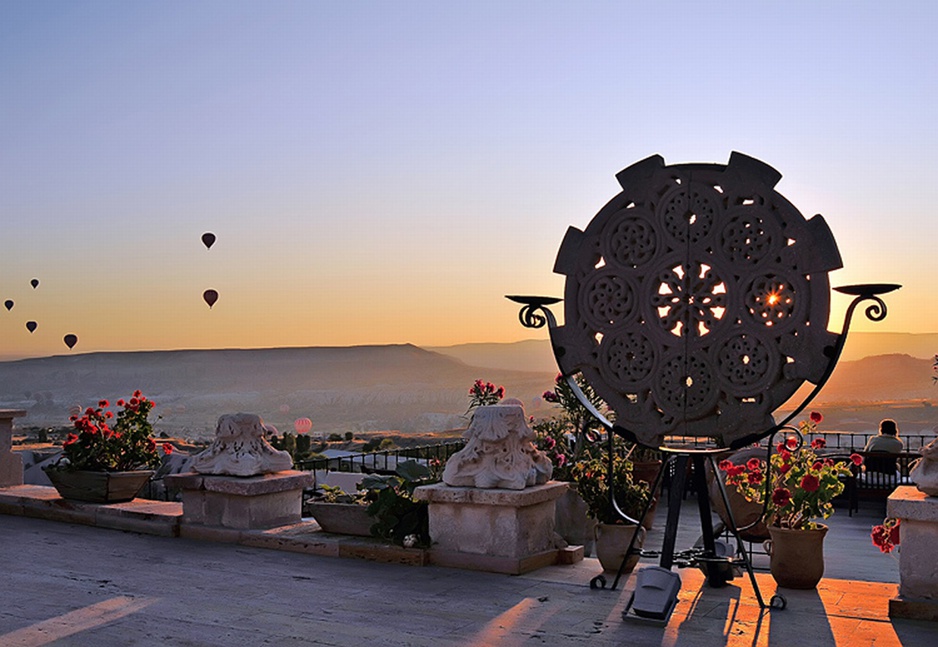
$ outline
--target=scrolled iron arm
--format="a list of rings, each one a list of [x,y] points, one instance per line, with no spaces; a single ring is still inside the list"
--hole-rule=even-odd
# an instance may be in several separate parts
[[[825,349],[825,353],[828,357],[828,364],[821,378],[799,406],[767,432],[773,435],[783,429],[790,429],[790,424],[814,399],[826,384],[832,375],[845,346],[854,313],[857,307],[865,301],[873,301],[864,312],[865,316],[872,321],[877,322],[882,321],[887,316],[887,307],[880,295],[899,289],[902,285],[894,284],[861,284],[833,288],[835,291],[855,297],[846,310],[842,331],[838,336],[834,345]],[[735,449],[759,440],[759,436],[741,438],[732,445]]]

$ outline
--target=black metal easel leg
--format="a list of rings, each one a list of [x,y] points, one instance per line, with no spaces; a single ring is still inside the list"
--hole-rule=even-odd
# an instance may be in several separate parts
[[[714,474],[723,504],[726,511],[729,522],[729,527],[737,542],[737,546],[741,554],[753,588],[756,597],[761,609],[765,610],[767,607],[762,596],[752,565],[751,561],[743,545],[727,494],[725,486],[719,475],[716,464],[712,457],[708,457],[710,467]]]

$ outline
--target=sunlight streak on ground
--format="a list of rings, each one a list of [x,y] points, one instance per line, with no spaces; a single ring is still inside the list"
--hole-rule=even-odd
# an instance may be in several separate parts
[[[549,617],[555,613],[556,609],[541,603],[546,601],[528,597],[522,600],[515,605],[493,619],[488,623],[471,639],[465,644],[468,646],[482,646],[495,645],[504,646],[525,643],[530,637],[530,633],[537,632],[538,628],[544,625]]]
[[[141,610],[157,601],[157,598],[137,598],[126,596],[119,596],[16,630],[0,636],[0,643],[6,647],[39,647],[95,627],[103,625]]]

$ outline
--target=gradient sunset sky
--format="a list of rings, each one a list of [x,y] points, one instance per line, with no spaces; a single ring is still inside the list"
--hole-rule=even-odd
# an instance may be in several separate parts
[[[547,337],[521,328],[505,293],[563,295],[563,277],[552,273],[554,258],[568,224],[583,228],[617,191],[616,172],[656,152],[669,163],[726,162],[734,149],[768,162],[785,176],[777,188],[807,216],[823,213],[839,244],[845,267],[831,275],[832,285],[891,281],[906,286],[888,298],[889,316],[881,325],[857,320],[856,331],[938,332],[933,249],[937,240],[938,56],[934,43],[938,4],[934,2],[522,2],[41,2],[5,0],[0,5],[0,299],[15,301],[13,309],[0,308],[0,358],[109,350],[415,343],[437,345]],[[831,329],[839,329],[848,297],[834,296]],[[221,295],[211,311],[201,298],[208,287]],[[211,251],[199,239],[206,230],[218,235]],[[72,352],[61,341],[67,332],[80,337]]]

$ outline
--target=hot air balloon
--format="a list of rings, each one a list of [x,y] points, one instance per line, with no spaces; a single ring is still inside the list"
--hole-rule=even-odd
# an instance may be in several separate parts
[[[312,421],[307,417],[303,417],[295,420],[294,423],[294,428],[297,434],[304,434],[308,432],[312,427]]]
[[[14,306],[14,301],[12,300],[5,300],[4,305],[9,312]]]
[[[33,333],[37,328],[37,323],[34,321],[28,321],[25,325],[27,329],[30,333]]]
[[[66,334],[63,339],[64,342],[70,350],[76,345],[78,341],[78,337],[74,334]]]
[[[212,247],[216,240],[216,236],[210,232],[206,232],[201,236],[201,240],[208,250]]]
[[[213,289],[204,290],[203,297],[204,300],[211,309],[218,299],[218,292]]]
[[[40,282],[38,278],[32,278],[30,282],[31,285],[34,289],[38,287]]]

